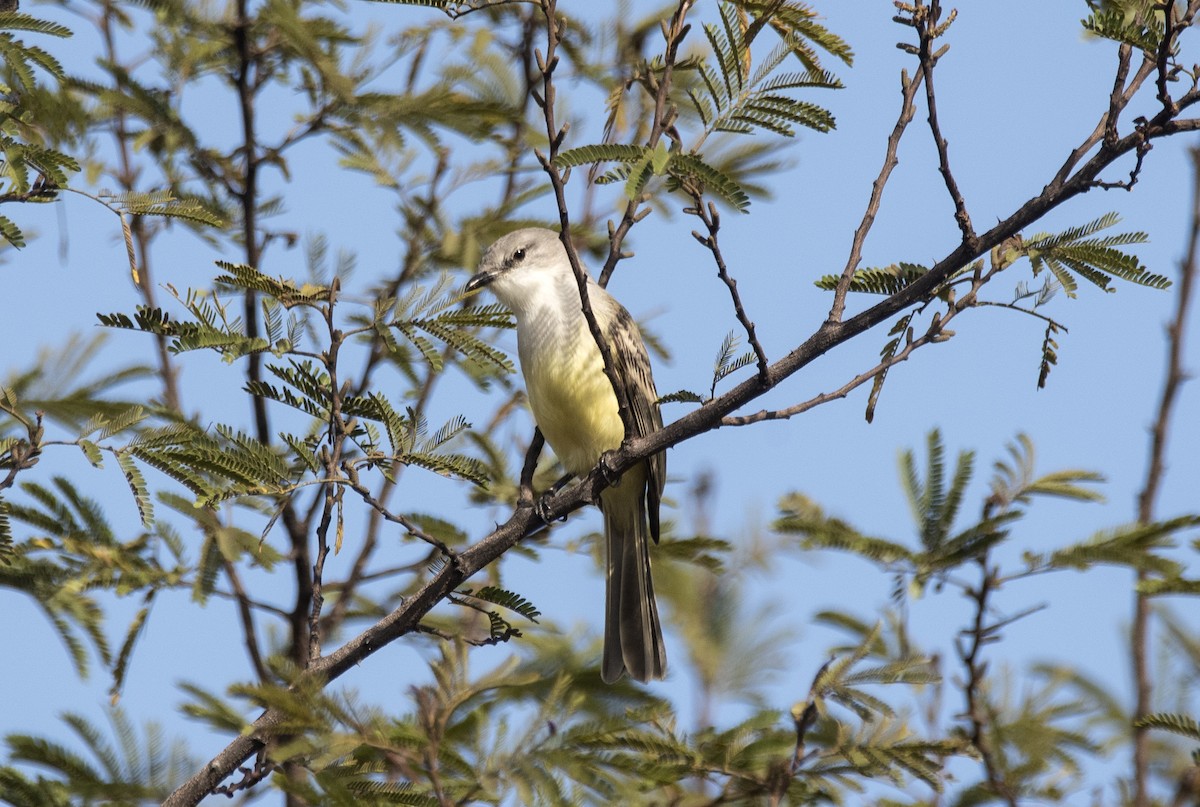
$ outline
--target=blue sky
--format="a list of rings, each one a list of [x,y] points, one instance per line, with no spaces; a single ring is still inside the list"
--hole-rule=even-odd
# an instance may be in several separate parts
[[[865,389],[790,421],[719,430],[672,449],[668,495],[683,503],[685,486],[702,469],[716,473],[715,529],[737,543],[770,525],[779,495],[797,489],[871,534],[909,540],[912,531],[895,472],[898,451],[922,446],[928,429],[940,427],[950,453],[975,448],[978,468],[966,509],[971,513],[983,495],[991,461],[1019,431],[1033,437],[1041,470],[1088,468],[1106,475],[1106,505],[1041,504],[1000,557],[1015,565],[1020,548],[1042,551],[1133,519],[1163,367],[1163,326],[1174,302],[1173,294],[1119,283],[1113,296],[1085,287],[1074,301],[1061,294],[1045,310],[1071,329],[1058,340],[1060,361],[1045,390],[1036,390],[1041,324],[998,309],[971,311],[957,320],[953,340],[924,349],[891,372],[873,424],[864,422]],[[893,46],[911,33],[893,23],[891,2],[815,4],[855,51],[854,68],[836,67],[847,89],[812,98],[834,111],[838,130],[826,135],[804,132],[789,148],[795,167],[770,180],[774,200],[756,201],[749,216],[723,215],[722,247],[768,354],[775,359],[802,341],[824,318],[831,298],[812,281],[842,268],[899,107],[899,72],[915,61]],[[940,118],[958,181],[978,229],[984,229],[1039,192],[1073,147],[1090,132],[1106,103],[1115,59],[1114,46],[1082,36],[1083,2],[963,3],[937,74]],[[0,265],[13,304],[0,319],[1,376],[30,364],[41,347],[61,344],[68,330],[92,334],[95,311],[131,310],[135,303],[114,218],[86,200],[70,197],[55,206],[14,212],[41,236]],[[689,235],[693,222],[653,215],[628,241],[638,256],[622,265],[609,288],[672,349],[673,361],[655,368],[658,390],[706,389],[713,353],[736,321],[707,254]],[[1031,580],[1004,590],[998,605],[1011,613],[1041,602],[1049,607],[1009,629],[991,653],[995,668],[1042,658],[1076,663],[1124,693],[1129,690],[1122,635],[1131,609],[1130,574],[1117,569]],[[180,593],[159,604],[134,664],[122,703],[136,720],[156,719],[182,735],[204,736],[172,711],[182,678],[216,689],[250,673],[238,652],[213,652],[238,634],[232,610],[216,600],[202,611]],[[841,556],[790,556],[754,591],[793,632],[788,668],[771,687],[781,709],[802,697],[831,637],[807,624],[820,608],[847,608],[868,619],[888,601],[889,579],[862,563]],[[359,283],[395,262],[394,210],[359,177],[337,170],[333,154],[314,146],[291,186],[272,180],[287,196],[287,228],[329,234],[332,246],[359,252]],[[19,661],[0,666],[0,687],[9,694],[0,730],[63,734],[54,717],[66,708],[99,716],[108,684],[103,673],[81,683],[39,612],[4,592],[10,646]],[[1118,231],[1143,230],[1152,240],[1136,251],[1152,272],[1175,276],[1191,200],[1186,138],[1156,144],[1134,191],[1093,191],[1053,212],[1032,230],[1060,231],[1116,209],[1123,216]],[[862,258],[867,267],[907,261],[929,264],[950,251],[959,237],[920,107]],[[564,623],[599,624],[602,580],[585,558],[549,551],[543,564],[512,563],[507,582]],[[872,364],[887,335],[882,327],[818,360],[751,408],[786,406],[837,386]],[[1179,402],[1159,516],[1196,510],[1200,430],[1196,385],[1187,385]],[[240,386],[237,374],[212,357],[193,355],[184,360],[184,398],[215,421],[246,424],[245,400],[219,391]],[[401,642],[369,660],[343,682],[384,705],[402,709],[410,650]],[[156,258],[159,282],[206,286],[217,255],[188,235],[176,234]],[[967,611],[960,597],[945,593],[914,605],[914,626],[944,656]],[[115,520],[137,518],[113,468],[103,475],[75,456],[47,458],[36,473],[67,472],[95,480]],[[453,387],[433,404],[433,423],[459,412],[480,423],[497,403],[468,388]],[[352,5],[387,31],[434,12],[400,6]],[[458,508],[465,493],[459,486],[434,480],[421,484],[420,496]],[[584,511],[556,530],[556,547],[599,526],[599,514]],[[301,274],[299,250],[272,252],[264,269],[274,274]],[[111,336],[105,355],[113,362],[144,345],[135,334]],[[992,299],[1003,299],[1029,272],[1025,263],[991,285]],[[659,689],[687,703],[690,688],[679,667]],[[504,648],[479,650],[475,664],[488,667],[508,653]],[[122,625],[137,603],[116,602],[113,625]],[[471,514],[480,536],[499,510]],[[192,744],[205,759],[221,746],[213,739]],[[1126,114],[1129,120],[1155,103],[1148,93]],[[331,204],[344,187],[356,194],[356,205]],[[554,216],[546,198],[530,207],[531,215]],[[61,56],[88,40],[81,30],[78,43],[48,46]],[[34,6],[32,13],[64,19],[60,9]],[[229,110],[193,110],[218,122]],[[598,129],[593,115],[574,144]],[[669,421],[687,410],[673,404],[663,414]],[[690,513],[673,512],[682,525],[691,526]]]

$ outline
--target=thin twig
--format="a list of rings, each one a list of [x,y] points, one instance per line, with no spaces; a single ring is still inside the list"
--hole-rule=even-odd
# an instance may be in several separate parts
[[[258,198],[258,173],[261,163],[256,130],[256,98],[252,73],[258,70],[258,58],[252,48],[250,40],[253,21],[249,13],[248,0],[237,0],[235,22],[232,30],[237,60],[237,68],[234,76],[241,116],[242,139],[241,148],[244,158],[241,188],[236,194],[241,206],[243,238],[246,263],[257,270],[261,261],[259,238],[257,230]],[[257,336],[259,329],[259,316],[256,292],[248,289],[245,294],[244,317],[245,334],[250,337]],[[252,395],[257,438],[266,445],[272,436],[267,415],[266,399]],[[249,355],[247,374],[251,382],[261,381],[262,353],[253,352]]]
[[[370,490],[360,482],[355,468],[348,463],[343,463],[343,469],[346,475],[346,479],[343,483],[360,496],[364,502],[368,505],[386,521],[397,524],[405,528],[407,532],[434,547],[447,557],[453,559],[456,553],[443,542],[424,531],[414,522],[402,514],[392,512],[373,496]]]
[[[245,647],[256,675],[260,681],[267,681],[270,677],[270,673],[262,657],[252,611],[252,604],[242,583],[235,564],[228,560],[223,560],[223,567],[226,575],[229,580],[234,600],[237,607],[242,627]]]
[[[1113,148],[1119,137],[1117,130],[1117,118],[1154,70],[1154,59],[1145,56],[1138,71],[1123,89],[1119,89],[1119,81],[1114,79],[1114,95],[1120,93],[1116,100],[1111,96],[1109,108],[1103,113],[1093,130],[1076,148],[1072,150],[1050,183],[1051,190],[1057,191],[1062,188],[1080,161],[1102,140],[1107,148]],[[1129,68],[1118,56],[1118,80]]]
[[[122,105],[116,105],[113,120],[113,131],[119,165],[116,180],[127,193],[137,192],[138,169],[134,167],[130,147],[130,137],[126,111]],[[149,237],[143,216],[132,215],[129,228],[137,249],[137,259],[140,265],[137,281],[138,290],[148,307],[157,308],[157,302],[149,261]],[[166,334],[155,334],[159,374],[163,387],[163,402],[167,408],[182,414],[181,401],[178,386],[178,372],[169,349],[170,339]],[[119,13],[113,0],[106,0],[99,20],[106,60],[113,65],[119,64],[116,48],[116,39],[113,29],[115,16]],[[123,72],[114,71],[115,87],[120,94],[128,92]]]
[[[1104,143],[1112,143],[1118,138],[1117,127],[1120,114],[1127,103],[1124,92],[1132,55],[1132,46],[1123,42],[1118,49],[1118,65],[1110,96],[1109,109],[1104,121]]]
[[[1178,111],[1175,100],[1171,97],[1168,84],[1172,79],[1171,60],[1173,44],[1180,30],[1175,19],[1177,5],[1176,0],[1166,0],[1156,5],[1154,10],[1163,13],[1164,34],[1155,55],[1156,65],[1156,95],[1165,113],[1174,116]]]
[[[872,184],[872,191],[861,221],[854,233],[846,265],[834,291],[834,298],[828,317],[830,323],[840,323],[844,314],[846,297],[854,274],[861,260],[863,246],[880,208],[883,192],[892,172],[898,163],[897,153],[899,144],[906,128],[915,114],[914,98],[923,78],[920,72],[910,79],[906,71],[901,73],[902,102],[900,112],[886,145],[884,162],[878,175]]]
[[[726,286],[730,294],[736,317],[746,332],[748,341],[757,359],[758,373],[764,383],[769,382],[769,361],[756,333],[755,326],[746,313],[737,288],[737,281],[730,275],[718,241],[718,234],[720,227],[719,212],[711,201],[707,205],[697,192],[693,197],[694,206],[684,212],[691,212],[702,221],[708,232],[707,236],[695,231],[691,234],[710,251],[716,264],[718,275]]]
[[[328,346],[325,351],[324,368],[329,377],[330,405],[326,435],[327,445],[322,453],[326,481],[322,486],[322,507],[316,531],[317,549],[311,572],[311,606],[309,615],[308,642],[306,666],[320,659],[322,612],[324,602],[323,587],[324,565],[330,549],[328,532],[335,520],[335,546],[340,547],[343,526],[342,513],[344,489],[343,481],[342,458],[348,431],[342,408],[344,397],[350,388],[349,381],[343,386],[339,380],[338,363],[340,351],[346,335],[336,327],[336,306],[340,283],[335,276],[329,288],[329,297],[323,308],[328,335]]]
[[[1187,378],[1183,358],[1186,328],[1200,256],[1200,146],[1190,150],[1193,168],[1193,201],[1187,253],[1180,266],[1175,313],[1167,328],[1167,352],[1165,376],[1152,431],[1145,483],[1138,497],[1138,521],[1143,524],[1153,522],[1156,502],[1166,468],[1165,461],[1172,411],[1182,385]],[[1150,597],[1135,590],[1134,616],[1131,631],[1131,647],[1135,692],[1133,727],[1134,804],[1139,806],[1149,804],[1147,785],[1150,751],[1149,728],[1137,725],[1152,709],[1152,677],[1149,667]],[[1147,578],[1146,570],[1138,568],[1136,580],[1140,583]]]
[[[988,272],[971,280],[971,287],[962,298],[950,305],[944,313],[939,311],[921,337],[913,338],[909,335],[904,347],[890,356],[883,359],[873,367],[857,375],[832,392],[824,393],[792,406],[776,410],[763,410],[747,415],[723,417],[721,426],[743,426],[770,420],[785,420],[832,401],[844,398],[852,391],[867,382],[886,372],[892,367],[907,360],[915,350],[930,344],[945,342],[953,336],[953,332],[946,329],[946,325],[966,309],[975,306],[996,304],[977,301],[977,293],[1000,268],[994,268]],[[1023,309],[1017,309],[1025,313],[1034,313]]]
[[[956,642],[956,648],[967,673],[964,689],[966,708],[965,715],[970,724],[969,739],[976,750],[984,767],[988,785],[994,794],[1012,807],[1017,807],[1016,796],[1005,780],[997,761],[990,731],[990,719],[982,690],[987,665],[980,657],[983,646],[995,640],[998,626],[986,624],[989,595],[997,588],[998,571],[988,565],[987,552],[977,560],[981,575],[978,588],[968,587],[965,593],[974,603],[974,616],[972,626],[962,632],[968,639],[967,643]]]
[[[686,22],[686,17],[696,0],[680,0],[670,20],[664,27],[665,47],[663,57],[662,77],[656,79],[652,74],[647,77],[649,81],[658,82],[655,87],[654,110],[648,136],[644,145],[649,149],[654,149],[673,124],[677,112],[670,102],[670,92],[673,81],[673,72],[678,56],[679,48],[690,27]],[[614,227],[610,221],[609,228],[610,250],[597,280],[602,287],[606,287],[619,261],[630,256],[623,249],[623,241],[632,226],[647,216],[650,209],[639,210],[643,200],[633,199],[627,203],[620,222]]]
[[[929,7],[917,6],[919,12],[913,18],[919,38],[919,63],[924,79],[928,121],[939,159],[939,169],[955,208],[955,218],[963,237],[964,244],[972,245],[977,240],[964,199],[951,170],[948,154],[948,145],[941,131],[938,117],[933,77],[934,67],[950,46],[946,45],[936,51],[932,50],[934,41],[955,19],[957,11],[953,9],[944,24],[940,22],[941,11],[940,0],[931,0]]]
[[[557,16],[556,7],[557,0],[543,0],[542,8],[546,23],[547,49],[544,58],[540,52],[534,52],[542,78],[542,95],[534,94],[534,101],[542,108],[549,145],[548,155],[535,149],[535,155],[550,180],[558,206],[561,229],[560,235],[578,286],[582,311],[589,330],[602,357],[604,371],[613,390],[626,437],[637,434],[626,390],[619,381],[612,352],[591,308],[587,289],[588,275],[579,258],[570,233],[570,219],[565,196],[565,181],[554,160],[569,129],[569,124],[557,125],[555,115],[556,87],[553,76],[559,61],[557,50],[560,43],[563,23]]]

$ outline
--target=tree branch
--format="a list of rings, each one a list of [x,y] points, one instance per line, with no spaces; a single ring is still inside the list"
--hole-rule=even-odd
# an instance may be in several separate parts
[[[863,246],[880,208],[883,192],[892,172],[899,162],[897,156],[898,146],[906,128],[915,114],[914,97],[924,78],[920,73],[910,79],[906,71],[901,72],[902,105],[899,115],[887,142],[884,161],[879,173],[873,183],[867,207],[852,239],[849,255],[841,277],[834,292],[834,299],[828,317],[830,323],[840,323],[844,314],[846,297],[854,274],[861,260]]]
[[[1152,431],[1144,486],[1138,497],[1138,522],[1145,524],[1154,521],[1156,500],[1166,468],[1165,458],[1172,411],[1182,385],[1187,378],[1183,360],[1185,333],[1200,256],[1200,146],[1190,149],[1193,171],[1193,202],[1187,255],[1181,263],[1174,317],[1167,326],[1167,351],[1165,375]],[[1137,725],[1152,709],[1152,678],[1149,666],[1149,641],[1151,610],[1150,597],[1135,590],[1134,614],[1130,640],[1135,691],[1133,730],[1134,804],[1143,807],[1150,803],[1147,787],[1150,759],[1150,728]],[[1147,579],[1147,572],[1139,568],[1137,575],[1138,584]]]
[[[748,341],[756,357],[759,376],[766,381],[769,365],[769,361],[763,348],[757,337],[754,324],[745,312],[737,287],[737,281],[730,275],[718,242],[718,234],[720,227],[719,213],[712,201],[706,205],[699,193],[693,193],[694,206],[684,211],[693,213],[703,222],[708,232],[707,237],[693,230],[692,235],[710,251],[716,264],[719,277],[726,286],[730,294],[736,317],[746,332]]]
[[[543,111],[549,146],[548,154],[535,150],[536,157],[549,178],[557,200],[561,231],[560,235],[578,286],[582,311],[591,334],[602,357],[604,371],[613,390],[626,438],[636,433],[631,409],[625,389],[619,382],[611,349],[607,342],[591,308],[587,288],[587,272],[582,265],[570,234],[570,218],[565,196],[565,179],[553,162],[569,129],[569,123],[557,126],[554,112],[556,91],[553,74],[559,62],[556,51],[561,40],[562,23],[556,15],[556,0],[543,0],[542,7],[546,22],[547,50],[544,58],[539,51],[534,53],[543,81],[542,95],[534,95],[534,100]]]
[[[986,663],[981,661],[980,654],[984,645],[996,640],[997,627],[986,624],[989,594],[998,587],[998,571],[988,566],[988,557],[986,553],[978,559],[981,576],[978,587],[968,587],[965,593],[974,603],[974,618],[971,628],[964,630],[962,635],[968,638],[968,644],[956,642],[956,648],[967,673],[964,689],[966,704],[965,715],[970,724],[969,737],[971,743],[978,753],[985,770],[988,786],[996,796],[1012,807],[1018,807],[1016,796],[1006,781],[996,759],[996,752],[992,744],[990,719],[981,689],[986,673]]]
[[[912,22],[919,35],[919,64],[924,80],[928,121],[939,159],[939,169],[955,208],[955,218],[963,237],[964,243],[974,243],[975,235],[964,199],[950,168],[947,143],[941,131],[938,117],[933,78],[934,67],[950,46],[946,45],[936,51],[932,50],[935,39],[943,33],[956,18],[957,11],[953,9],[944,23],[940,23],[941,13],[940,0],[932,0],[928,7],[917,4]]]

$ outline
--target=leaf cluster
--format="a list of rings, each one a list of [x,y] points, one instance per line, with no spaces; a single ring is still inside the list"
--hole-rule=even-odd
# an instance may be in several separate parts
[[[49,487],[33,481],[21,483],[20,489],[28,503],[12,501],[2,503],[8,519],[26,528],[30,535],[12,544],[0,568],[0,586],[21,592],[36,602],[58,634],[81,676],[88,672],[89,655],[83,639],[87,639],[103,664],[112,667],[115,693],[123,683],[130,653],[145,623],[149,607],[157,591],[182,584],[188,571],[182,542],[172,528],[158,521],[126,538],[117,533],[99,502],[82,494],[70,479],[58,476]],[[114,655],[103,627],[103,613],[94,593],[105,589],[120,595],[143,593],[143,608],[133,617],[119,651]]]
[[[0,172],[0,203],[52,201],[68,185],[70,176],[80,170],[78,161],[46,144],[25,98],[39,90],[38,71],[46,73],[56,81],[66,80],[63,68],[56,58],[41,47],[17,38],[15,32],[21,31],[62,38],[71,37],[71,31],[62,25],[15,11],[0,12],[0,55],[5,66],[0,78],[0,154],[3,168]],[[14,247],[24,247],[25,237],[21,230],[10,218],[0,215],[0,238]]]
[[[989,492],[980,509],[980,517],[964,527],[958,525],[968,487],[974,473],[975,453],[962,450],[951,468],[948,464],[945,445],[938,429],[927,435],[924,474],[918,469],[915,453],[908,449],[900,456],[900,479],[915,527],[916,547],[905,541],[868,536],[844,521],[827,515],[805,495],[793,492],[782,500],[775,529],[785,534],[798,535],[804,548],[836,549],[858,555],[897,575],[896,596],[921,596],[931,580],[943,584],[952,572],[985,556],[993,547],[1009,539],[1012,527],[1025,516],[1025,507],[1036,497],[1054,497],[1083,502],[1101,499],[1092,486],[1103,479],[1094,472],[1072,469],[1038,475],[1034,472],[1035,456],[1032,442],[1022,434],[1008,448],[1008,459],[997,461]],[[1149,547],[1152,540],[1123,529],[1109,538],[1090,541],[1060,550],[1052,560],[1031,557],[1030,563],[1043,571],[1071,567],[1072,562],[1100,562],[1101,547]],[[1151,533],[1159,538],[1184,528],[1184,522],[1159,524]]]
[[[817,43],[849,62],[849,51],[841,40],[816,22],[811,10],[799,3],[742,3],[724,2],[718,5],[720,24],[705,24],[704,30],[713,54],[698,67],[700,85],[687,91],[704,128],[704,136],[716,131],[749,134],[759,129],[785,136],[793,136],[797,126],[827,133],[835,126],[833,116],[821,106],[792,97],[797,90],[842,88],[842,83],[831,73],[822,69],[811,44]],[[750,44],[765,23],[779,34],[781,42],[753,69]],[[801,72],[781,72],[777,69],[790,56],[797,58],[805,69]]]
[[[130,805],[163,801],[198,763],[188,755],[181,740],[168,741],[162,728],[154,723],[147,724],[140,733],[121,709],[112,707],[108,713],[111,735],[79,714],[67,713],[61,718],[84,751],[76,751],[63,744],[24,734],[10,734],[5,739],[14,765],[0,767],[0,802],[25,807],[64,807],[81,801],[119,805]],[[39,771],[34,775],[26,765]]]
[[[1094,36],[1129,45],[1150,55],[1157,54],[1165,35],[1165,20],[1160,8],[1148,0],[1087,0],[1092,11],[1081,22],[1085,31]]]

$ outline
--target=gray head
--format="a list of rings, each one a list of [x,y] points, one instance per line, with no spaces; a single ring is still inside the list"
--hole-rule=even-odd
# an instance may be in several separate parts
[[[575,280],[566,251],[556,232],[541,228],[525,228],[508,234],[495,241],[484,253],[477,272],[467,283],[466,289],[470,291],[488,286],[502,303],[519,313],[527,301],[552,293],[556,296],[564,289],[575,288]]]

